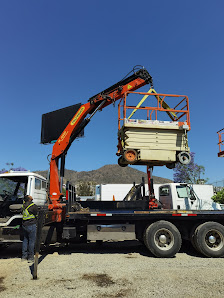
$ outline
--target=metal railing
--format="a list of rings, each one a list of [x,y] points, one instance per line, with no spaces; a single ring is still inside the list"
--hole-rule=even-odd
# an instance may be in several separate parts
[[[224,146],[223,148],[224,144],[224,140],[223,138],[224,132],[224,128],[220,130],[216,133],[218,133],[218,137],[219,141],[218,144],[219,148],[218,157],[224,157]]]
[[[137,111],[145,111],[145,116],[143,117],[147,120],[167,120],[160,114],[162,113],[168,115],[167,119],[174,122],[178,122],[179,125],[187,124],[190,130],[190,126],[189,103],[188,97],[184,95],[177,95],[156,93],[142,92],[127,92],[124,97],[120,101],[118,105],[118,128],[120,129],[124,120],[131,117]],[[127,102],[128,100],[130,103],[128,96],[132,95],[138,95],[145,95],[144,96],[137,105],[128,105]],[[128,114],[128,110],[132,110],[129,116]],[[152,96],[154,99],[154,107],[153,105]],[[148,104],[143,106],[146,102],[146,98]]]

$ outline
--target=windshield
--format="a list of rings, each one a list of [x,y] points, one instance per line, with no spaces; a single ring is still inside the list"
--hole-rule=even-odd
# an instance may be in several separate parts
[[[9,196],[13,199],[16,200],[16,198],[22,198],[25,196],[27,187],[28,177],[19,176],[15,177],[0,177],[0,196],[2,197]]]
[[[188,187],[184,186],[176,186],[177,193],[179,198],[188,198],[189,196],[189,191]]]

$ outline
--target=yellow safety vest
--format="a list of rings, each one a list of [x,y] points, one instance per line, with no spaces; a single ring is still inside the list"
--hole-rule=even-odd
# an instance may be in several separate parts
[[[31,204],[26,208],[23,207],[23,211],[22,216],[23,214],[23,220],[27,220],[35,218],[35,215],[34,214],[30,214],[28,210],[28,208],[32,206],[33,205],[35,204],[33,203]]]

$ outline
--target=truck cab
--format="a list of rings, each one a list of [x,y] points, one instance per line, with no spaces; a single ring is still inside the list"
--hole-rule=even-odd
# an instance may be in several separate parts
[[[163,209],[184,210],[220,210],[222,209],[220,205],[214,202],[211,198],[213,195],[213,185],[191,185],[179,183],[171,183],[160,186],[158,191],[159,199]]]
[[[15,229],[15,226],[20,227],[22,220],[22,208],[23,200],[25,195],[31,195],[33,198],[33,202],[38,206],[43,206],[46,202],[47,197],[46,186],[46,179],[42,176],[38,174],[32,172],[24,171],[14,172],[16,171],[11,171],[0,175],[0,243],[8,240],[12,240],[10,234],[8,230]]]

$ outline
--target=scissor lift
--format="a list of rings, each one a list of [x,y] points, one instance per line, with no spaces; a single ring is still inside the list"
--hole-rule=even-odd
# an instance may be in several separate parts
[[[138,165],[157,166],[161,166],[165,165],[169,168],[173,168],[176,162],[180,162],[187,165],[190,161],[187,133],[190,129],[189,107],[187,96],[151,93],[127,92],[124,98],[120,103],[118,107],[119,126],[118,129],[118,151],[117,155],[120,156],[118,163],[123,167],[129,164]],[[130,95],[140,95],[144,95],[143,99],[149,98],[149,105],[145,106],[141,104],[134,106],[127,104],[127,97],[130,98]],[[136,111],[137,119],[131,118]]]

